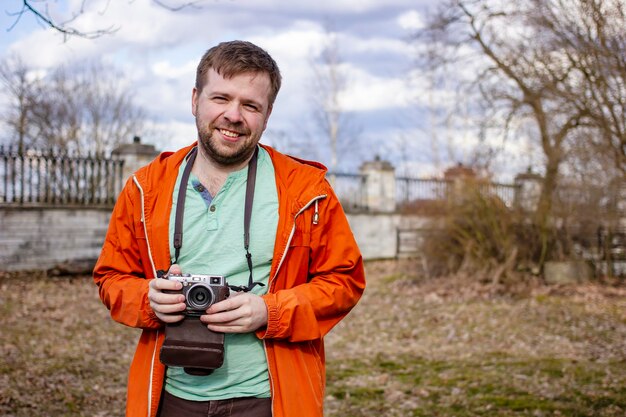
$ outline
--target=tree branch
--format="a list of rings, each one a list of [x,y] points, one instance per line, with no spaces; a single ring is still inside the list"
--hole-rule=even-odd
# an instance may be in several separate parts
[[[24,14],[29,13],[35,16],[38,21],[62,34],[63,34],[65,40],[69,37],[74,36],[89,39],[94,39],[104,35],[114,33],[117,29],[111,26],[111,27],[104,29],[100,29],[93,31],[82,31],[75,28],[66,26],[67,23],[72,21],[79,15],[83,13],[82,6],[81,7],[81,11],[75,15],[72,19],[62,23],[57,23],[50,15],[46,3],[45,11],[43,11],[33,5],[31,0],[22,0],[22,8],[19,12],[11,13],[7,13],[11,16],[15,16],[16,20],[7,31],[9,31],[14,28]]]
[[[186,8],[192,8],[199,9],[201,8],[197,5],[203,1],[201,0],[191,1],[181,4],[177,6],[171,6],[164,3],[163,1],[159,0],[152,0],[155,4],[161,7],[170,11],[176,12],[182,10]]]
[[[48,0],[22,0],[22,5],[21,10],[14,12],[6,12],[10,16],[15,17],[15,20],[7,30],[10,31],[17,25],[25,14],[30,14],[34,16],[39,23],[62,34],[65,41],[70,37],[79,37],[89,39],[94,39],[105,35],[109,35],[117,31],[119,27],[112,26],[92,31],[84,31],[67,25],[79,16],[85,13],[84,0],[78,11],[76,11],[71,19],[63,22],[56,21],[50,14],[48,7]],[[177,12],[187,8],[200,8],[199,4],[206,0],[197,0],[189,1],[176,5],[171,5],[162,0],[152,0],[153,4],[172,12]],[[34,4],[39,2],[41,5]]]

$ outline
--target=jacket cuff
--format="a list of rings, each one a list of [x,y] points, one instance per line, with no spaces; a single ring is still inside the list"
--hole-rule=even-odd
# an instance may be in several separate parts
[[[279,326],[278,325],[278,308],[274,294],[267,294],[262,296],[267,308],[267,314],[268,318],[266,327],[260,329],[255,332],[258,338],[261,339],[271,338],[275,337],[278,331]]]
[[[150,305],[147,294],[144,299],[144,311],[147,316],[148,324],[144,327],[148,328],[152,328],[156,329],[161,327],[165,324],[158,317]]]

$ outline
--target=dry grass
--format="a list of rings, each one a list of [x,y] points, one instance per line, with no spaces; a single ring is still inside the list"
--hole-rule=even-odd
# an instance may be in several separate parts
[[[112,322],[98,298],[96,288],[90,278],[72,279],[47,279],[23,277],[6,279],[0,284],[0,315],[2,322],[2,332],[0,336],[0,416],[123,416],[125,396],[126,370],[131,358],[137,336],[137,331]]]
[[[626,289],[591,285],[572,287],[527,287],[515,297],[499,295],[494,289],[459,277],[421,283],[408,277],[401,271],[370,264],[369,286],[361,303],[328,337],[328,384],[327,409],[330,416],[620,416],[626,415]]]
[[[534,287],[513,298],[495,294],[492,288],[474,284],[462,279],[416,282],[391,263],[368,264],[368,288],[362,302],[327,338],[328,384],[326,403],[327,416],[596,416],[626,416],[626,289],[590,285],[574,287]],[[111,322],[90,279],[0,278],[0,416],[122,416],[124,408],[126,373],[139,331]]]

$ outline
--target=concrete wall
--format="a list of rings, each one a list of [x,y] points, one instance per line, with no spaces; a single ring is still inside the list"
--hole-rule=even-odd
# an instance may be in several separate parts
[[[47,270],[60,267],[70,268],[82,265],[91,266],[98,256],[107,230],[111,210],[106,209],[72,208],[11,208],[3,207],[0,212],[0,270]],[[394,258],[398,251],[397,229],[416,229],[427,227],[427,219],[390,213],[373,214],[348,214],[348,219],[365,259],[377,259]]]
[[[431,226],[428,218],[417,216],[403,215],[395,213],[368,213],[366,214],[348,214],[348,220],[363,256],[365,260],[395,258],[398,254],[398,230],[406,230],[429,229]]]
[[[47,270],[62,265],[93,264],[100,252],[111,213],[110,209],[70,208],[53,208],[3,207],[0,211],[0,270],[14,271],[19,270]]]

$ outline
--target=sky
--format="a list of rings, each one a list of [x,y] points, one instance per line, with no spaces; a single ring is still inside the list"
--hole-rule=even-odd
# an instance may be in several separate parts
[[[463,131],[443,132],[433,127],[433,115],[429,108],[435,95],[425,87],[427,83],[414,68],[416,49],[410,40],[411,35],[423,25],[426,12],[436,6],[437,0],[207,0],[199,2],[201,7],[189,7],[176,12],[160,7],[151,0],[56,0],[33,2],[59,21],[67,20],[82,9],[69,25],[86,32],[111,28],[113,32],[94,39],[64,36],[40,23],[30,14],[15,16],[22,8],[22,0],[4,0],[0,8],[0,58],[12,54],[18,54],[28,66],[44,72],[61,64],[101,59],[121,69],[128,78],[137,103],[147,111],[154,128],[141,138],[143,142],[153,144],[160,150],[173,150],[196,140],[195,124],[191,112],[191,95],[197,63],[207,49],[222,41],[241,39],[250,41],[267,50],[279,64],[283,78],[283,84],[262,141],[304,158],[329,162],[326,143],[316,129],[311,85],[313,77],[312,65],[327,44],[330,32],[335,32],[346,84],[339,100],[349,119],[349,131],[357,138],[341,150],[339,172],[355,172],[362,162],[378,156],[391,162],[400,173],[417,177],[440,176],[445,168],[467,159],[476,140],[473,134]],[[179,0],[161,0],[168,5],[182,4]]]

